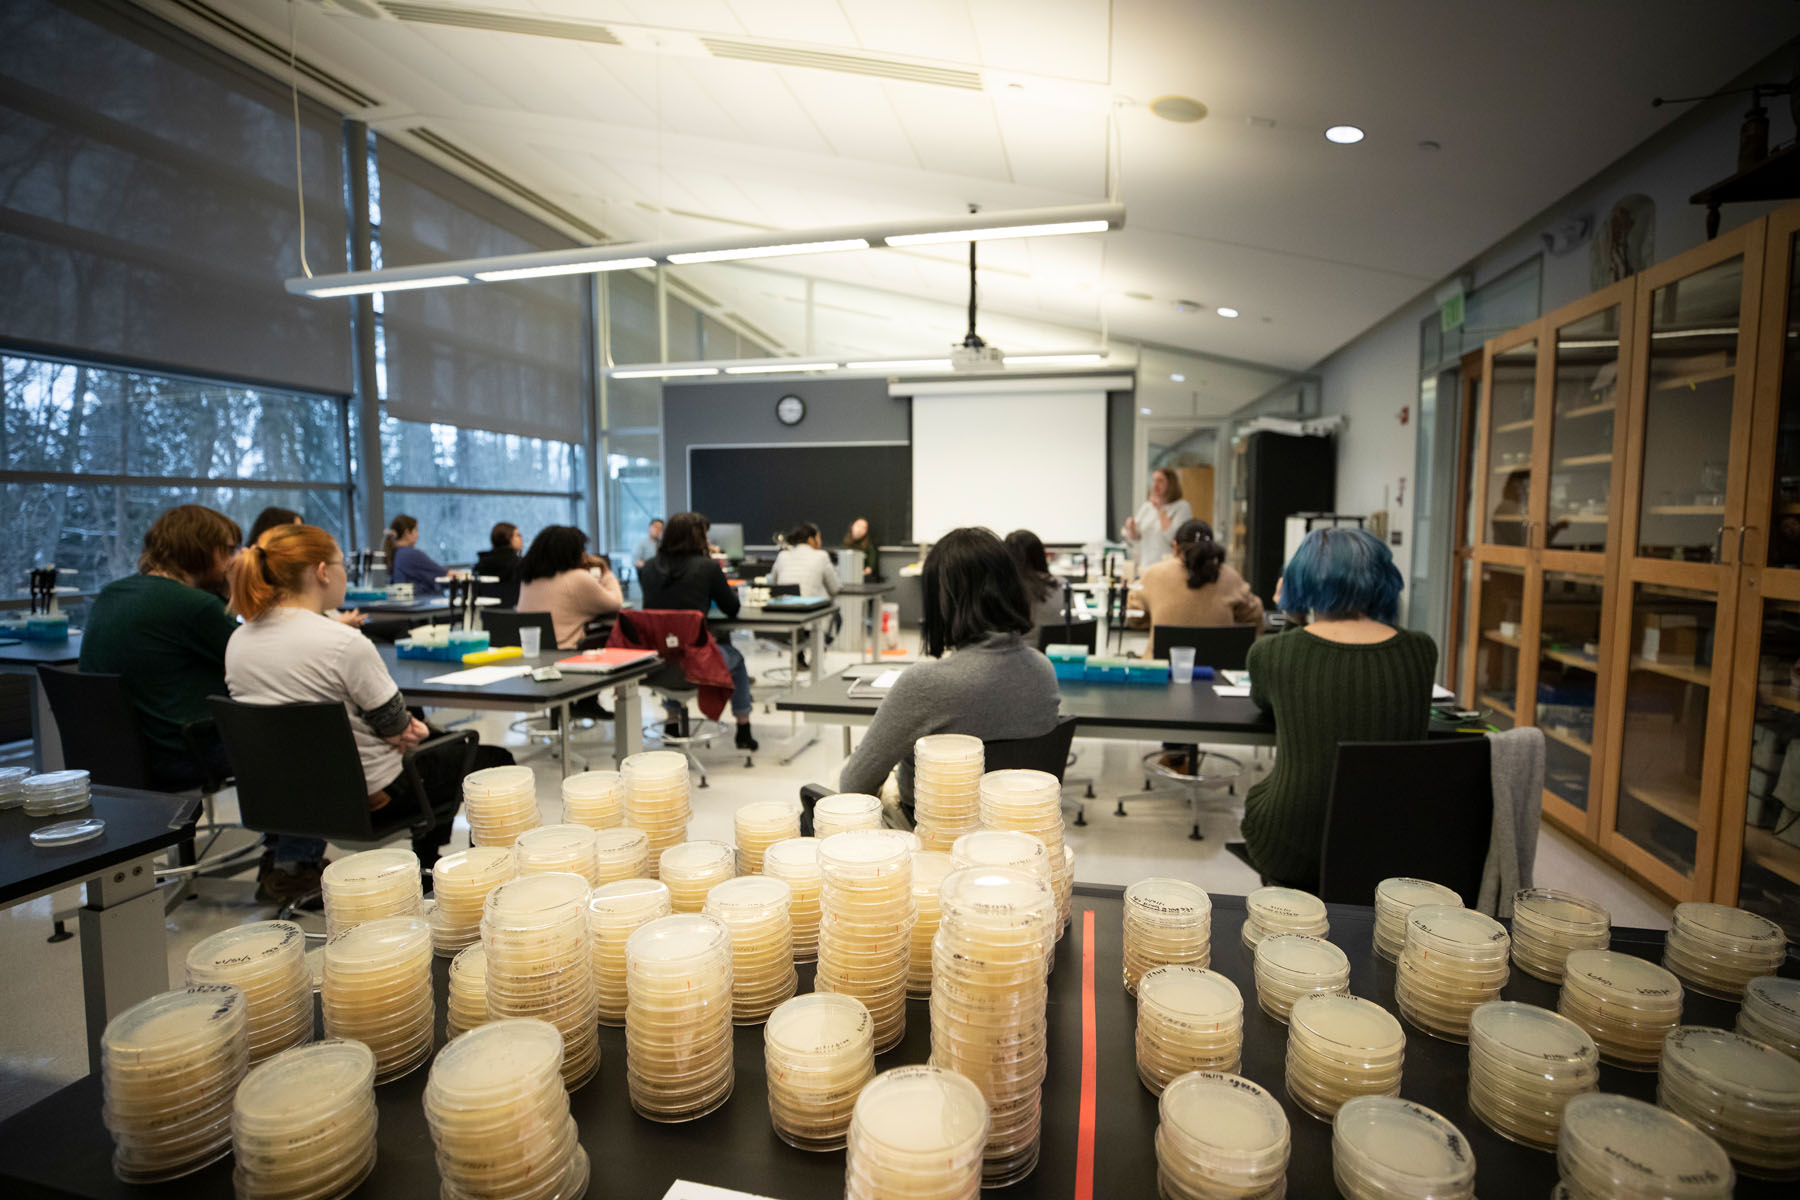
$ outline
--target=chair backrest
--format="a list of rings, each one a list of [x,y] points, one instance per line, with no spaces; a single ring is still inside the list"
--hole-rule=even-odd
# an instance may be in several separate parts
[[[1319,896],[1329,902],[1369,905],[1378,882],[1395,875],[1427,879],[1455,889],[1471,909],[1476,905],[1492,831],[1493,805],[1489,743],[1484,735],[1403,742],[1339,743],[1322,842]]]
[[[801,592],[801,585],[777,583],[768,585],[768,590],[771,596],[799,596]]]
[[[413,813],[370,813],[364,773],[345,707],[342,703],[316,702],[276,705],[249,705],[216,695],[209,699],[218,730],[232,763],[242,824],[258,832],[322,838],[340,842],[375,842],[407,827]],[[298,757],[304,756],[304,769],[298,769]]]
[[[1077,718],[1063,717],[1052,730],[1043,735],[1031,738],[984,741],[984,771],[1019,769],[1039,770],[1052,774],[1060,781],[1064,776]]]
[[[1067,625],[1057,623],[1040,627],[1037,648],[1044,651],[1049,645],[1065,644],[1084,645],[1090,654],[1097,652],[1098,620],[1073,621]]]
[[[53,714],[67,767],[88,770],[93,784],[143,790],[152,790],[147,748],[133,700],[121,674],[84,673],[74,668],[38,665],[38,677]]]
[[[1214,626],[1188,626],[1156,625],[1152,634],[1151,658],[1167,659],[1169,647],[1192,647],[1196,649],[1195,665],[1230,670],[1242,669],[1257,631],[1254,626],[1236,625]]]
[[[522,612],[500,608],[481,609],[482,624],[489,634],[491,646],[517,646],[521,644],[519,633],[521,628],[535,627],[541,629],[541,646],[547,649],[556,648],[556,637],[552,615],[547,612]]]

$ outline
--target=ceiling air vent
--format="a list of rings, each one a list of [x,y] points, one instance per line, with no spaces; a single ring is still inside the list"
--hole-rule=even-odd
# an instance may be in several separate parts
[[[980,72],[922,64],[904,60],[803,49],[703,36],[700,41],[715,57],[815,69],[978,91],[984,90]]]
[[[212,28],[214,32],[253,49],[277,62],[284,70],[289,60],[289,47],[267,38],[200,0],[171,0],[174,5]],[[326,89],[351,108],[366,108],[379,106],[380,101],[302,56],[295,56],[294,67],[301,76]]]
[[[524,16],[515,13],[385,0],[380,0],[380,7],[397,20],[495,32],[501,32],[609,45],[621,45],[619,39],[605,25]]]

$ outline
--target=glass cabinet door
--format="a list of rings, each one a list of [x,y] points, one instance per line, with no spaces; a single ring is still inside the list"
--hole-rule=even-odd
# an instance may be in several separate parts
[[[1735,904],[1779,921],[1792,937],[1800,937],[1800,600],[1769,600],[1764,604],[1760,629],[1750,629],[1750,637],[1761,633],[1757,657],[1757,698],[1752,729],[1741,860]]]
[[[1537,364],[1537,342],[1533,341],[1493,354],[1492,375],[1486,388],[1489,425],[1485,527],[1485,542],[1494,545],[1521,546],[1527,545],[1534,435]]]
[[[1779,362],[1771,364],[1766,354],[1758,365],[1759,373],[1772,369],[1779,370],[1779,412],[1774,440],[1774,473],[1766,563],[1771,567],[1800,568],[1800,235],[1787,238],[1787,292]],[[1764,321],[1774,316],[1765,309]]]
[[[1560,328],[1556,333],[1555,384],[1551,432],[1546,549],[1605,552],[1614,454],[1616,398],[1621,358],[1620,308],[1616,305]]]
[[[1637,554],[1642,557],[1707,563],[1720,562],[1725,526],[1744,261],[1739,255],[1655,289],[1638,320],[1650,323],[1645,405]]]
[[[1602,633],[1603,589],[1601,577],[1547,570],[1542,582],[1535,687],[1535,724],[1546,734],[1546,790],[1578,812],[1588,812],[1596,718],[1599,658]]]
[[[1485,712],[1489,721],[1498,729],[1512,728],[1517,722],[1521,674],[1521,651],[1525,635],[1525,570],[1486,563],[1480,567],[1479,608],[1477,616],[1478,640],[1475,648],[1475,707]]]

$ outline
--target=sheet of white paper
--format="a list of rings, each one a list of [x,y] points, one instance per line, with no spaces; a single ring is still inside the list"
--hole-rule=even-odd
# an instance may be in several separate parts
[[[1224,697],[1249,697],[1251,688],[1247,685],[1215,684],[1213,689],[1216,695]]]
[[[678,1179],[671,1186],[663,1196],[663,1200],[774,1200],[774,1198]]]
[[[1223,669],[1218,672],[1219,676],[1232,686],[1240,686],[1247,687],[1251,681],[1247,670],[1239,669]]]
[[[478,687],[508,679],[530,674],[532,668],[528,666],[480,666],[429,678],[426,683]]]
[[[1453,701],[1456,695],[1449,689],[1434,683],[1432,693],[1432,699],[1434,703]]]

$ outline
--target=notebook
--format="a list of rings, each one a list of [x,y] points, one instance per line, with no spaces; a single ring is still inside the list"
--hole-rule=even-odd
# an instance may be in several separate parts
[[[658,659],[658,655],[654,651],[617,648],[609,648],[586,651],[558,661],[555,665],[564,672],[607,674],[620,671],[648,660]]]

